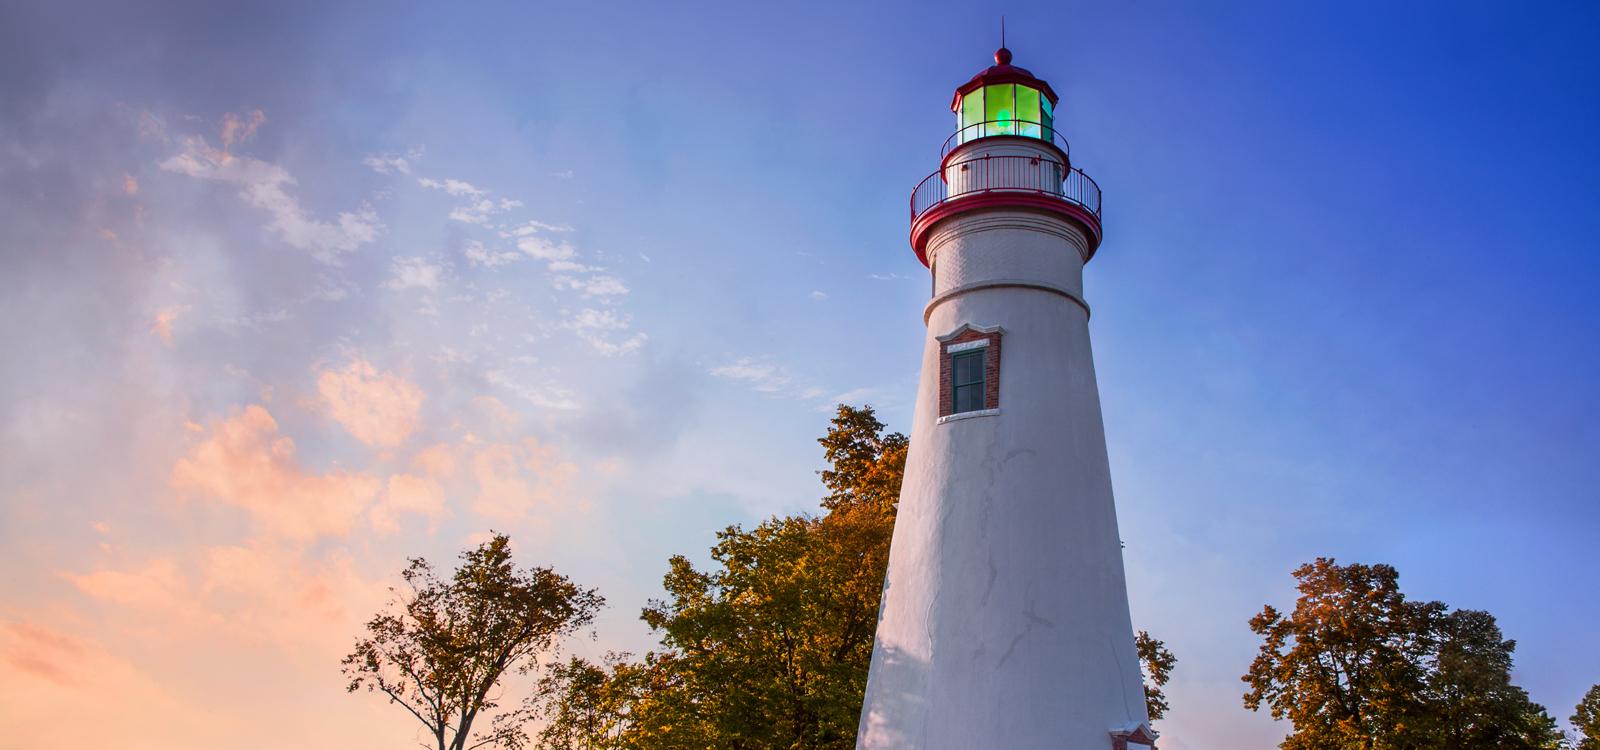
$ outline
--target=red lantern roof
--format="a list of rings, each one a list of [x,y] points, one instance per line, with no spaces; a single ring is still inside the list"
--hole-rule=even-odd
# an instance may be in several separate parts
[[[994,55],[996,64],[979,73],[956,90],[952,102],[952,111],[959,111],[962,97],[986,85],[1012,83],[1023,84],[1041,91],[1048,98],[1053,108],[1058,102],[1058,97],[1048,83],[1035,77],[1031,72],[1023,68],[1011,65],[1012,54],[1006,47],[1001,47]]]

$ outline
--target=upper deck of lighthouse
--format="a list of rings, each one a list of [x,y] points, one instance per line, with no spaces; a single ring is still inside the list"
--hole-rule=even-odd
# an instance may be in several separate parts
[[[919,183],[911,195],[911,243],[919,259],[927,266],[926,245],[931,228],[945,219],[985,208],[1023,208],[1059,215],[1080,227],[1086,234],[1091,255],[1100,242],[1100,187],[1071,163],[1069,143],[1056,129],[1058,96],[1049,83],[1012,63],[1012,53],[1002,46],[994,55],[996,64],[980,72],[955,90],[950,108],[956,117],[956,129],[942,146],[940,169]]]
[[[956,116],[956,132],[946,140],[941,156],[947,157],[963,145],[985,138],[1010,136],[1037,139],[1061,149],[1063,161],[1068,155],[1066,140],[1058,135],[1054,126],[1054,112],[1059,98],[1047,82],[1037,78],[1028,70],[1011,64],[1012,53],[1002,46],[995,54],[995,65],[980,72],[956,90],[950,108]]]

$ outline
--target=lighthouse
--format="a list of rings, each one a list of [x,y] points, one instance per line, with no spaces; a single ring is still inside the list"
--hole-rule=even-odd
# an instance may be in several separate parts
[[[858,748],[942,750],[1090,750],[1153,747],[1131,621],[1101,413],[1088,332],[1090,306],[1083,292],[1083,269],[1102,243],[1100,189],[1072,160],[1069,146],[1057,129],[1059,98],[1048,83],[1014,64],[1003,45],[990,66],[956,89],[952,103],[957,127],[941,148],[939,168],[912,191],[910,245],[931,276],[931,298],[922,311],[926,332],[912,433],[858,735]]]

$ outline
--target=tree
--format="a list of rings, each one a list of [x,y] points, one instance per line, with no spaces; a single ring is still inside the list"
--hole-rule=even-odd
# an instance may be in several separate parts
[[[536,747],[549,749],[593,750],[618,747],[632,727],[633,706],[646,686],[646,679],[651,672],[650,665],[630,662],[628,654],[609,653],[601,666],[576,657],[565,663],[552,665],[539,683],[538,693],[551,698],[541,704],[545,726],[538,734]]]
[[[1558,748],[1560,739],[1552,719],[1509,680],[1515,642],[1504,639],[1491,614],[1470,610],[1449,611],[1443,603],[1408,601],[1398,587],[1398,572],[1388,565],[1337,565],[1333,559],[1321,558],[1294,571],[1300,595],[1293,612],[1286,616],[1269,605],[1249,622],[1252,631],[1264,638],[1257,656],[1242,679],[1249,685],[1243,703],[1254,711],[1266,706],[1274,718],[1290,720],[1294,730],[1280,745],[1287,750],[1466,750]]]
[[[1575,750],[1600,750],[1600,683],[1591,687],[1575,709],[1575,713],[1570,718],[1570,722],[1579,733]]]
[[[605,665],[572,662],[553,676],[544,710],[555,730],[540,735],[541,748],[753,749],[778,747],[811,750],[853,747],[873,640],[907,441],[903,435],[886,433],[871,408],[840,406],[822,443],[830,467],[821,474],[829,493],[825,514],[774,517],[750,529],[732,525],[718,534],[710,569],[700,570],[684,556],[673,556],[664,580],[667,598],[651,602],[641,616],[660,636],[662,649],[634,663],[621,660]]]
[[[909,443],[907,437],[900,433],[883,434],[884,426],[877,418],[871,406],[856,408],[840,404],[827,434],[817,441],[824,447],[824,456],[832,467],[819,473],[830,493],[822,502],[823,507],[831,511],[842,506],[873,506],[892,516],[899,497]]]
[[[732,525],[718,534],[708,568],[700,569],[684,556],[672,557],[664,579],[665,599],[651,602],[641,616],[661,639],[661,649],[636,662],[618,658],[599,665],[574,660],[551,675],[543,711],[551,729],[539,736],[541,749],[718,750],[843,750],[854,747],[908,443],[904,435],[887,432],[870,407],[840,406],[820,443],[829,465],[820,475],[827,490],[823,514],[773,517],[750,529]],[[1163,685],[1175,659],[1153,637],[1155,674]]]
[[[1390,747],[1392,739],[1408,730],[1407,720],[1419,713],[1424,674],[1417,665],[1430,646],[1423,637],[1439,613],[1435,606],[1408,602],[1397,586],[1398,572],[1388,565],[1336,565],[1332,559],[1321,558],[1294,571],[1301,596],[1289,617],[1268,605],[1248,623],[1252,631],[1265,639],[1244,680],[1249,686],[1243,704],[1253,711],[1266,705],[1275,719],[1289,719],[1295,729],[1280,746],[1288,750],[1367,750]]]
[[[1161,688],[1168,682],[1172,669],[1176,666],[1177,659],[1165,646],[1164,642],[1151,636],[1147,631],[1138,631],[1136,638],[1137,652],[1145,675],[1145,690],[1148,718],[1153,722],[1163,718],[1170,707]]]
[[[1436,746],[1465,750],[1505,748],[1558,748],[1561,738],[1554,721],[1542,707],[1531,702],[1525,690],[1511,683],[1510,678],[1515,641],[1504,640],[1493,616],[1483,611],[1457,610],[1437,620],[1436,648],[1425,695],[1431,721],[1428,733]]]
[[[529,704],[501,711],[497,692],[501,679],[510,672],[526,674],[536,667],[536,658],[552,650],[561,638],[589,624],[604,600],[592,589],[583,589],[549,568],[515,569],[511,559],[508,537],[500,535],[462,554],[460,567],[448,578],[441,578],[425,559],[413,558],[402,574],[406,589],[396,589],[388,611],[375,616],[366,626],[367,634],[342,662],[349,690],[383,693],[425,726],[438,750],[465,750],[492,745],[516,750],[527,743],[525,725],[533,708]]]

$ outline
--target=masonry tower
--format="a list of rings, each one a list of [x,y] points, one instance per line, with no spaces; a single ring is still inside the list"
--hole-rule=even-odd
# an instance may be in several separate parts
[[[1093,180],[1072,165],[1066,141],[1055,131],[1058,98],[1048,83],[1011,64],[1012,54],[1002,46],[992,65],[956,90],[952,105],[958,126],[942,148],[940,168],[916,187],[911,196],[911,246],[932,276],[932,297],[922,313],[927,327],[911,440],[860,727],[857,748],[939,750],[1108,750],[1152,745],[1130,616],[1082,283],[1082,269],[1101,244],[1100,192]]]

